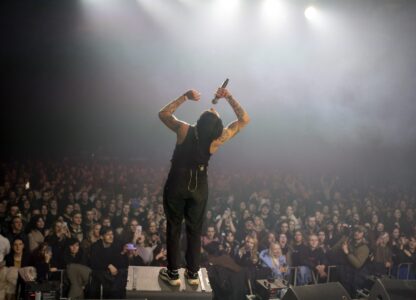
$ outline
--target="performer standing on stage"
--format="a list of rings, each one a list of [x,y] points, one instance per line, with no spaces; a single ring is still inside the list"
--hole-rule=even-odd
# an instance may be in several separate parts
[[[171,161],[171,168],[164,189],[163,199],[165,212],[167,220],[167,253],[168,267],[160,271],[159,277],[173,286],[180,286],[180,281],[178,271],[180,267],[180,243],[181,227],[184,217],[186,225],[187,247],[185,256],[186,262],[185,276],[189,285],[199,285],[197,272],[199,272],[201,245],[201,233],[208,196],[207,168],[210,157],[220,146],[233,137],[250,121],[248,114],[226,88],[219,88],[215,94],[216,98],[225,98],[235,112],[237,119],[224,128],[218,112],[213,108],[202,113],[195,125],[191,125],[176,118],[173,114],[179,106],[188,100],[200,101],[200,93],[195,90],[190,90],[161,109],[159,116],[161,120],[167,127],[175,132],[177,136],[176,146]]]

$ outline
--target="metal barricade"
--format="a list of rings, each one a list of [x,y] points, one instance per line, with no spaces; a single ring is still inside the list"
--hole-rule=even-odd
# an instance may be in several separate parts
[[[287,280],[288,284],[292,284],[292,275],[293,277],[293,286],[295,286],[297,285],[297,281],[298,267],[288,267],[288,269],[287,274],[288,278]]]
[[[400,278],[399,277],[400,271],[402,266],[406,266],[407,270],[406,280],[409,280],[411,267],[412,267],[413,263],[402,263],[398,265],[397,269],[396,278],[398,279],[402,279]]]
[[[335,269],[338,267],[335,265],[332,265],[328,266],[328,268],[327,281],[326,281],[327,283],[330,282],[331,270]]]

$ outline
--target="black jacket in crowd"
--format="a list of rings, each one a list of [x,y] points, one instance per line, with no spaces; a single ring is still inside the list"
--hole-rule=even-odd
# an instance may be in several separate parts
[[[322,249],[323,248],[317,248],[313,250],[309,247],[304,247],[306,248],[302,248],[300,254],[299,252],[300,264],[304,266],[308,266],[311,270],[314,270],[317,265],[323,265],[328,266],[328,261],[325,254]]]
[[[105,248],[102,240],[98,240],[98,241],[91,245],[90,267],[94,270],[100,271],[104,271],[108,270],[108,265],[112,264],[118,269],[124,269],[128,268],[128,260],[126,255],[121,255],[122,249],[119,243],[113,242],[109,247]]]

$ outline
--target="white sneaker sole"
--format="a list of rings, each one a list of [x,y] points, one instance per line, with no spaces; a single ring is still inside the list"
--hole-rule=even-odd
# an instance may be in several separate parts
[[[175,286],[176,287],[181,285],[181,283],[180,279],[170,279],[167,277],[161,274],[159,274],[159,278],[165,282],[172,286]]]
[[[192,286],[198,286],[199,284],[199,280],[197,279],[187,279],[187,283]]]

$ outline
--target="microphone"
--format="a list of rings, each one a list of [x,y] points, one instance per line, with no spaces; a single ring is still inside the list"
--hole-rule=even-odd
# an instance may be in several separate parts
[[[227,78],[223,83],[221,87],[222,88],[226,88],[227,84],[228,86],[229,79]],[[220,98],[216,97],[212,100],[212,104],[217,104],[219,99]]]

